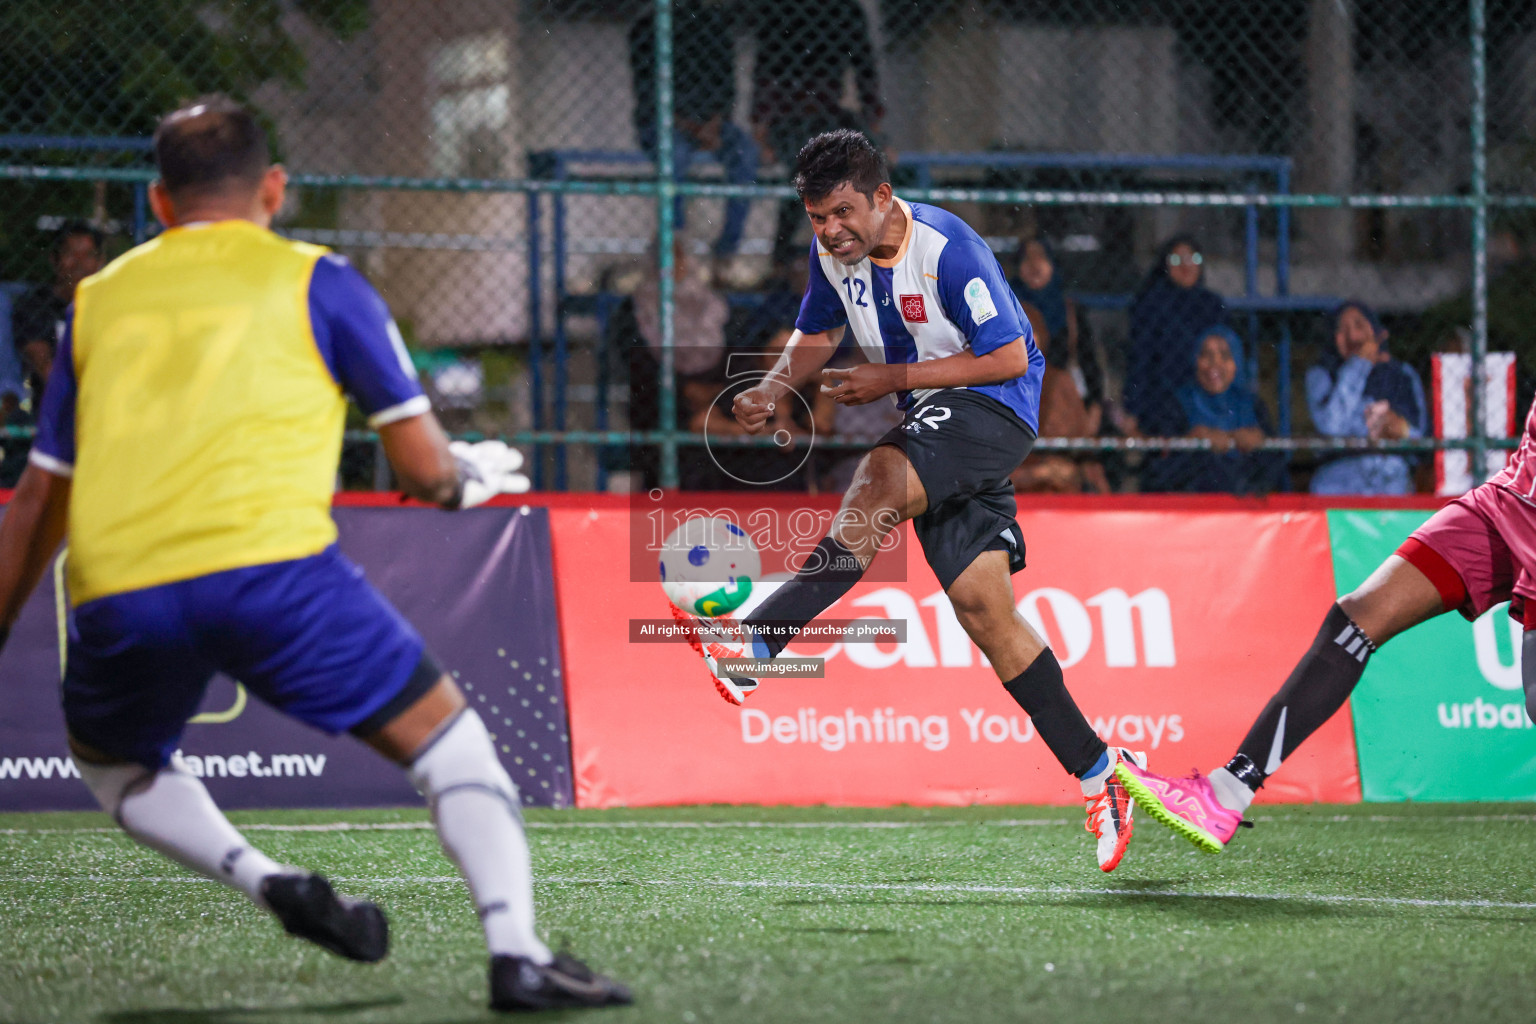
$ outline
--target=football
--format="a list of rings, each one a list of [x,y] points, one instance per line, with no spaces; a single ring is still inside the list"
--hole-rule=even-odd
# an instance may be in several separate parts
[[[667,538],[660,553],[659,571],[662,587],[668,599],[678,608],[690,614],[711,617],[727,614],[742,605],[751,593],[753,582],[760,574],[760,556],[753,542],[739,526],[720,517],[699,517],[686,520]]]

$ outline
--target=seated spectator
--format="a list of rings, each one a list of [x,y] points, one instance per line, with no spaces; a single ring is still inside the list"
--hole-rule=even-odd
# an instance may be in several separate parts
[[[679,378],[712,375],[720,366],[725,348],[725,327],[729,317],[728,301],[693,270],[686,239],[678,235],[674,245],[674,366]],[[660,263],[653,259],[634,295],[634,310],[639,331],[659,364],[662,354],[662,338],[660,308]]]
[[[1194,239],[1181,234],[1164,243],[1157,262],[1144,279],[1130,308],[1130,350],[1123,392],[1124,415],[1116,422],[1122,433],[1132,437],[1177,436],[1184,418],[1178,396],[1181,389],[1193,383],[1192,372],[1199,332],[1225,321],[1225,309],[1221,297],[1203,285],[1204,259]]]
[[[1320,434],[1331,437],[1366,437],[1377,440],[1393,440],[1425,436],[1427,411],[1421,379],[1411,367],[1392,358],[1386,347],[1388,333],[1370,307],[1359,301],[1348,301],[1333,313],[1333,344],[1306,374],[1306,392],[1312,419]],[[1410,458],[1401,455],[1369,454],[1331,458],[1318,468],[1311,481],[1313,494],[1399,495],[1413,492]]]
[[[727,301],[694,273],[684,238],[678,237],[675,247],[674,368],[677,393],[675,426],[686,429],[693,416],[710,405],[723,388],[724,331],[730,313]],[[610,345],[620,353],[621,365],[628,371],[630,392],[629,419],[631,430],[659,429],[661,342],[659,294],[660,272],[653,253],[653,261],[631,299],[616,311],[609,325]],[[681,485],[686,490],[719,489],[726,479],[703,448],[689,447],[680,450]],[[630,468],[639,471],[646,490],[658,486],[659,470],[655,447],[642,445],[632,450]]]
[[[1021,304],[1034,306],[1039,312],[1052,343],[1046,353],[1049,364],[1070,373],[1090,419],[1090,436],[1099,435],[1103,415],[1104,387],[1103,370],[1077,303],[1065,295],[1065,285],[1057,271],[1054,251],[1046,237],[1037,236],[1020,239],[1015,277],[1010,283]]]
[[[1175,490],[1212,493],[1269,492],[1278,489],[1284,464],[1281,454],[1255,451],[1265,440],[1268,417],[1259,399],[1243,380],[1244,354],[1242,341],[1232,329],[1219,325],[1204,331],[1194,365],[1195,382],[1182,388],[1179,395],[1186,437],[1209,440],[1213,452],[1175,452],[1150,464],[1144,478],[1150,490]]]
[[[44,386],[50,372],[60,327],[80,281],[102,268],[104,235],[100,230],[83,221],[68,221],[55,235],[49,252],[54,277],[50,283],[38,286],[16,300],[12,314],[12,341],[27,373],[34,412],[41,407]]]
[[[1039,437],[1094,437],[1098,425],[1096,416],[1090,413],[1070,371],[1053,364],[1051,353],[1057,346],[1041,310],[1030,304],[1021,304],[1032,327],[1037,345],[1046,356],[1040,403]],[[1042,493],[1108,493],[1110,489],[1101,463],[1094,457],[1042,451],[1032,455],[1010,475],[1016,491]]]
[[[815,493],[819,486],[815,441],[833,434],[837,403],[821,391],[819,376],[800,389],[797,396],[788,396],[776,403],[771,419],[757,435],[749,435],[735,418],[732,409],[736,395],[756,383],[773,370],[794,333],[793,325],[780,325],[754,353],[733,353],[724,386],[716,393],[712,403],[693,412],[688,429],[714,438],[752,436],[777,440],[776,448],[733,448],[724,446],[712,450],[717,464],[737,485],[775,490],[806,490]],[[755,365],[736,365],[749,360]]]

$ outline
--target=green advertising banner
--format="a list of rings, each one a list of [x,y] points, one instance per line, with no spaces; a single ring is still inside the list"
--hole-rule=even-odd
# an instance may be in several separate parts
[[[1480,801],[1536,799],[1536,730],[1525,710],[1520,663],[1521,627],[1507,615],[1507,604],[1500,604],[1471,624],[1455,613],[1445,614],[1399,636],[1375,654],[1351,700],[1364,800]],[[1342,596],[1363,582],[1431,513],[1424,511],[1328,511],[1336,587]]]

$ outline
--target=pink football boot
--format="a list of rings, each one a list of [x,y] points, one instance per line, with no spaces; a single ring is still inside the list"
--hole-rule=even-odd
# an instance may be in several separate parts
[[[1208,779],[1197,771],[1184,778],[1169,778],[1152,773],[1129,759],[1122,759],[1115,769],[1116,774],[1141,810],[1207,852],[1219,853],[1233,836],[1242,822],[1242,814],[1229,809],[1219,802]]]

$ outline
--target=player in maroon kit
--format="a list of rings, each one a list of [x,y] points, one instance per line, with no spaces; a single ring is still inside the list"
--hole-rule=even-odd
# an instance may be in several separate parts
[[[1522,668],[1528,715],[1536,717],[1536,407],[1533,403],[1519,448],[1504,470],[1489,481],[1446,505],[1411,535],[1362,585],[1333,605],[1310,648],[1254,723],[1235,756],[1221,769],[1177,779],[1161,777],[1123,760],[1116,771],[1143,810],[1205,850],[1218,853],[1235,833],[1258,789],[1292,752],[1341,707],[1361,677],[1370,655],[1395,635],[1452,609],[1471,621],[1501,601],[1510,601],[1510,616],[1523,623]]]

